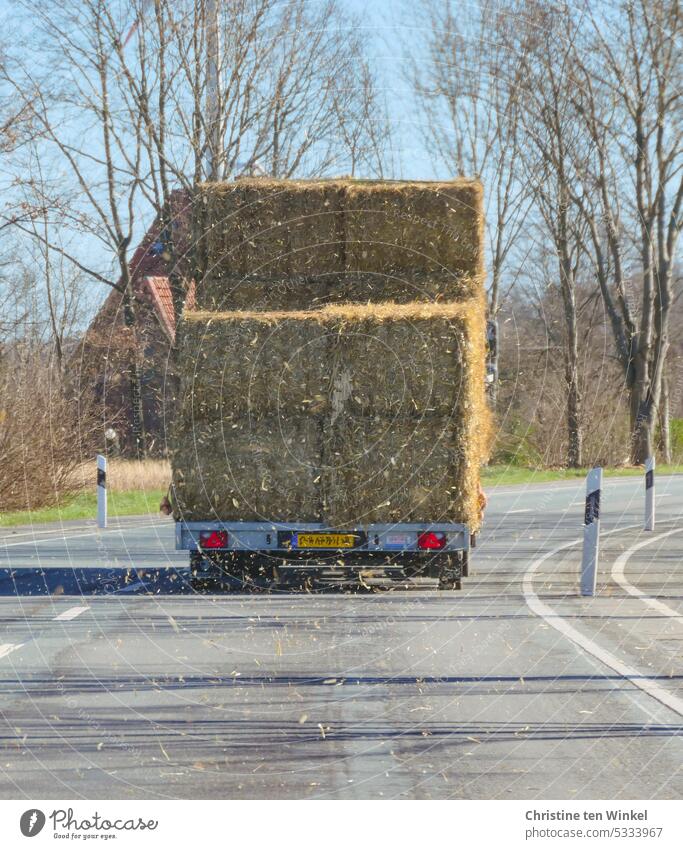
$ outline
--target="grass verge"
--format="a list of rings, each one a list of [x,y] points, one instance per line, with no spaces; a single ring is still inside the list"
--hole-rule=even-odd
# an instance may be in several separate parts
[[[61,505],[32,511],[22,511],[0,514],[0,527],[6,527],[78,520],[92,520],[96,519],[97,497],[95,493],[89,492],[79,494]],[[159,502],[166,493],[166,488],[162,489],[122,491],[110,491],[108,497],[108,515],[112,518],[133,515],[158,515]]]
[[[589,468],[573,469],[536,469],[499,465],[493,465],[482,469],[482,482],[484,486],[498,486],[516,484],[532,484],[585,478]],[[644,469],[640,467],[603,468],[604,477],[635,477],[644,475]],[[678,474],[683,473],[683,464],[657,466],[657,475]]]

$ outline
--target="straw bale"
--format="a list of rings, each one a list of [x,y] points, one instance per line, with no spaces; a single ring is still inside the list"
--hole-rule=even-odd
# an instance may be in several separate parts
[[[252,309],[253,310],[298,310],[317,309],[328,304],[382,302],[408,303],[416,301],[433,302],[467,299],[482,286],[481,279],[464,274],[429,274],[408,270],[389,271],[385,273],[373,272],[346,272],[313,276],[273,279],[210,274],[205,277],[197,293],[197,308],[211,311]]]
[[[327,351],[330,345],[329,334],[319,323],[297,319],[286,319],[270,322],[246,318],[239,321],[228,321],[212,318],[206,321],[188,320],[183,325],[181,356],[180,416],[185,422],[210,420],[235,421],[246,415],[254,419],[281,415],[291,420],[299,413],[318,413],[328,389],[330,373]]]
[[[215,422],[178,430],[173,439],[172,459],[175,518],[190,521],[214,520],[257,521],[320,521],[322,517],[322,498],[320,492],[321,423],[312,416],[287,420]]]
[[[347,271],[384,275],[395,271],[436,274],[458,288],[457,298],[476,294],[483,269],[483,219],[481,183],[461,179],[449,182],[396,182],[343,180],[321,181],[281,181],[250,178],[232,183],[203,184],[199,189],[206,203],[208,227],[205,235],[206,285],[213,290],[228,278],[280,279],[289,277],[337,274]],[[371,279],[362,280],[359,300],[376,297],[365,290]],[[379,297],[394,298],[389,286]],[[399,273],[400,292],[404,289]]]
[[[201,432],[218,428],[230,433],[230,449],[217,453],[214,435],[208,458],[228,456],[238,465],[240,489],[251,493],[261,488],[259,466],[242,460],[260,446],[278,464],[282,446],[280,424],[313,467],[323,465],[322,481],[299,479],[287,468],[274,499],[260,502],[263,516],[273,519],[286,515],[303,520],[301,497],[308,515],[321,515],[332,527],[349,523],[354,517],[374,521],[465,521],[475,530],[478,524],[477,494],[480,463],[486,458],[490,428],[484,393],[484,307],[482,298],[462,303],[361,304],[331,305],[312,311],[239,311],[211,313],[199,311],[186,314],[183,328],[187,347],[196,346],[194,360],[185,353],[181,396],[193,395],[191,414],[179,417],[184,424],[174,465],[194,481],[183,502],[206,514],[207,499],[196,486],[193,455],[185,446]],[[240,509],[230,511],[234,489],[228,489],[224,462],[207,463],[205,472],[226,518],[245,518]],[[311,508],[313,494],[319,499],[316,509]]]
[[[469,340],[467,312],[452,318],[407,318],[403,320],[376,321],[371,311],[368,317],[352,321],[339,321],[330,326],[333,330],[330,357],[331,366],[329,406],[333,415],[340,415],[342,410],[352,414],[412,417],[424,415],[447,414],[457,409],[467,392],[470,376],[467,359]]]
[[[323,485],[326,518],[330,526],[341,528],[372,522],[471,522],[474,518],[470,493],[478,485],[477,469],[468,460],[462,422],[452,416],[427,416],[415,419],[357,416],[346,413],[326,429],[323,450]]]
[[[353,412],[413,415],[453,410],[468,387],[463,383],[470,378],[466,362],[472,345],[468,327],[479,307],[472,303],[454,308],[444,305],[360,305],[356,307],[329,306],[317,311],[190,313],[184,325],[181,361],[184,378],[181,389],[181,416],[196,421],[208,418],[230,419],[245,414],[257,417],[340,410],[342,404]]]
[[[466,275],[465,279],[472,280],[483,273],[483,212],[481,184],[475,181],[459,180],[450,182],[399,183],[385,182],[351,182],[345,189],[344,212],[346,239],[346,268],[353,271],[385,273],[391,269],[406,269],[437,274]],[[470,294],[477,294],[476,282]]]
[[[210,277],[217,274],[270,278],[343,271],[344,236],[340,193],[344,185],[333,181],[315,181],[307,182],[254,179],[227,183],[204,184],[200,189],[207,201],[207,218],[210,224],[206,234],[207,273]]]

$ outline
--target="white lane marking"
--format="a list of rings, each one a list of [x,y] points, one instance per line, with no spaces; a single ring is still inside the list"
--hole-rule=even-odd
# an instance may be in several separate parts
[[[506,511],[506,515],[513,514],[532,512],[532,508],[522,508],[524,509],[520,509],[510,510]]]
[[[659,600],[649,596],[643,591],[629,582],[625,576],[625,566],[632,555],[637,551],[659,540],[674,534],[683,532],[683,528],[677,528],[650,538],[634,545],[619,556],[613,565],[611,574],[614,581],[620,585],[631,596],[638,598],[653,609],[671,618],[679,620],[683,619],[683,615]]]
[[[64,611],[53,618],[53,621],[70,621],[91,608],[88,606],[75,606]]]
[[[0,644],[0,658],[6,657],[12,652],[20,648],[24,645],[23,643],[15,644],[7,643],[9,644]]]
[[[540,600],[533,589],[533,578],[538,569],[544,562],[558,553],[580,543],[582,539],[575,539],[552,550],[534,561],[525,574],[523,580],[523,593],[527,604],[531,610],[549,625],[575,644],[652,697],[683,717],[683,700],[669,692],[656,681],[647,678],[581,633],[566,621],[549,606]],[[614,533],[640,526],[633,525],[606,532],[602,535]]]

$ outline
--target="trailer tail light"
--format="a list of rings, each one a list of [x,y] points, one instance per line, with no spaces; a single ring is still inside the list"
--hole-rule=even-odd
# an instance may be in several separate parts
[[[447,538],[445,533],[439,532],[424,532],[418,535],[417,545],[419,550],[438,550],[442,549],[446,546]]]
[[[199,543],[201,548],[206,549],[218,549],[227,548],[228,544],[228,531],[204,531],[199,533]]]

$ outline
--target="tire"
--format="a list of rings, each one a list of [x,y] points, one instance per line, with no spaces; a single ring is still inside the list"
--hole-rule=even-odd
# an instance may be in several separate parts
[[[467,552],[463,552],[462,559],[462,577],[469,577],[470,572],[469,567],[469,552],[465,551]]]
[[[451,554],[447,555],[443,555],[440,568],[438,582],[438,587],[439,591],[458,590],[462,589],[462,559],[460,554]]]

